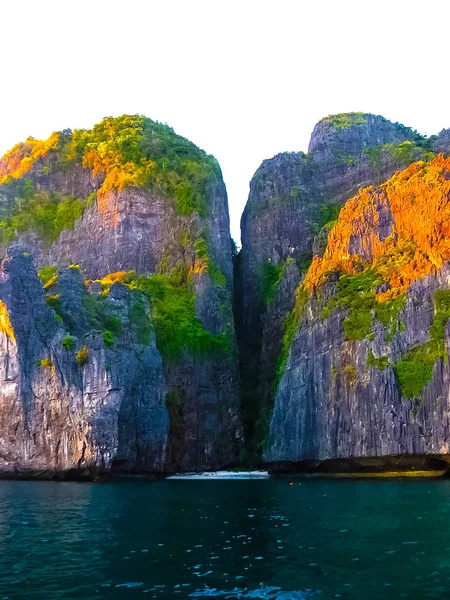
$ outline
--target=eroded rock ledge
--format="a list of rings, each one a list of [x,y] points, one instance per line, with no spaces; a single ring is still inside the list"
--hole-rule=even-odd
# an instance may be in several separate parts
[[[345,459],[313,460],[308,460],[296,462],[286,462],[270,463],[266,466],[272,476],[287,476],[292,477],[296,475],[321,475],[325,476],[378,477],[386,478],[401,477],[450,477],[450,457],[446,455],[435,455],[417,454],[415,455],[403,455],[372,457],[357,457]]]

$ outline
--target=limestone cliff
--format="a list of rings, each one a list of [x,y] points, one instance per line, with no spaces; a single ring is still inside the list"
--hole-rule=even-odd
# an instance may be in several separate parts
[[[217,161],[167,127],[140,116],[124,116],[117,118],[107,118],[91,130],[57,132],[43,142],[31,138],[13,148],[0,162],[0,242],[3,248],[31,255],[38,271],[52,274],[51,270],[77,264],[85,280],[98,281],[105,294],[115,280],[143,294],[149,306],[157,353],[162,364],[161,410],[169,410],[169,423],[156,471],[166,471],[213,468],[237,462],[242,440],[239,411],[237,355],[232,312],[232,252],[226,191]],[[136,435],[124,415],[121,445],[132,444]],[[105,376],[100,369],[93,379],[92,386],[107,386]],[[85,307],[70,319],[73,324],[83,320]],[[97,329],[104,333],[110,330],[106,322],[97,323]],[[117,451],[111,459],[129,468]],[[50,375],[42,369],[32,375],[38,379]],[[149,317],[141,310],[140,319],[145,323]],[[151,377],[145,383],[150,389],[154,383]],[[17,341],[17,353],[23,351]]]
[[[415,160],[431,158],[433,140],[424,138],[410,129],[381,117],[362,113],[350,113],[327,117],[316,125],[312,134],[308,153],[284,153],[263,162],[251,181],[249,198],[241,220],[242,250],[238,260],[238,328],[241,350],[241,369],[243,384],[243,403],[248,437],[254,440],[252,453],[258,452],[256,447],[266,436],[270,419],[278,358],[282,349],[283,323],[293,307],[296,286],[308,267],[314,252],[320,254],[326,246],[328,233],[344,202],[361,187],[383,182],[398,169],[406,167]]]
[[[427,139],[407,127],[370,114],[352,113],[326,117],[314,127],[308,153],[285,153],[263,162],[251,181],[249,199],[242,218],[242,249],[233,266],[226,191],[217,161],[167,127],[137,115],[105,119],[91,130],[64,130],[41,142],[30,138],[0,158],[0,473],[81,476],[107,472],[156,473],[217,468],[237,464],[243,455],[247,465],[262,460],[274,468],[321,469],[336,461],[360,461],[399,456],[447,457],[450,422],[450,373],[447,360],[450,346],[450,194],[449,129]],[[246,430],[246,454],[243,443],[242,420]]]
[[[448,440],[450,428],[450,375],[448,363],[450,347],[450,248],[449,241],[450,189],[450,160],[440,155],[429,162],[418,161],[380,186],[363,189],[345,205],[328,237],[328,245],[322,256],[316,255],[297,293],[295,306],[286,324],[273,416],[264,455],[265,460],[272,463],[294,462],[316,468],[324,461],[396,456],[408,454],[445,456],[449,453]]]

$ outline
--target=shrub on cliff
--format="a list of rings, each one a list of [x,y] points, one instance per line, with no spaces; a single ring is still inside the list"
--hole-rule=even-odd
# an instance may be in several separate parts
[[[86,345],[85,345],[77,352],[76,357],[76,362],[81,366],[83,366],[87,364],[89,360],[89,351]]]
[[[106,346],[110,346],[114,345],[114,340],[112,332],[108,330],[105,330],[103,334],[103,340]]]
[[[49,357],[45,357],[44,359],[39,360],[36,362],[36,366],[40,366],[45,368],[48,369],[52,369],[53,367],[53,363]]]
[[[65,229],[72,229],[76,220],[84,213],[84,201],[71,196],[65,196],[61,194],[39,191],[18,199],[0,222],[0,245],[7,245],[19,235],[30,230],[34,231],[41,240],[48,244],[57,240],[61,232]]]
[[[56,272],[56,267],[48,266],[41,268],[38,273],[38,275],[44,285],[55,276]]]
[[[62,345],[65,349],[69,351],[73,349],[74,347],[74,338],[71,336],[70,335],[66,335],[63,339],[62,341]]]

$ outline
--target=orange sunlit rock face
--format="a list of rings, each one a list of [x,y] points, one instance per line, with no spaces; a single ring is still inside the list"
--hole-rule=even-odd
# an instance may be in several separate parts
[[[131,275],[129,274],[135,272],[125,271],[121,271],[117,272],[111,273],[105,276],[101,281],[102,284],[107,285],[112,285],[117,282],[122,283],[124,283],[124,281],[127,275]]]
[[[7,308],[3,301],[0,300],[0,332],[4,333],[14,342],[16,342],[14,331],[11,324]]]
[[[367,268],[373,268],[391,285],[391,289],[379,295],[378,300],[387,300],[405,292],[412,282],[440,269],[445,261],[450,260],[450,159],[440,155],[429,163],[417,162],[394,176],[378,188],[371,187],[363,189],[342,208],[336,226],[330,231],[326,251],[322,257],[315,256],[303,284],[311,291],[324,283],[329,272],[355,273]]]
[[[190,274],[202,274],[208,267],[207,261],[204,259],[197,259],[194,264],[190,269]]]
[[[119,271],[117,272],[110,273],[106,275],[106,276],[99,280],[95,280],[100,283],[101,283],[103,290],[102,294],[105,296],[109,293],[111,286],[117,283],[123,283],[121,284],[129,283],[130,278],[132,278],[136,275],[135,271]],[[90,280],[88,284],[91,284]]]
[[[36,140],[33,138],[28,138],[25,142],[17,144],[0,160],[0,185],[7,182],[9,178],[17,179],[29,171],[35,162],[40,158],[46,156],[49,151],[57,146],[59,140],[60,134],[56,131],[46,140]]]

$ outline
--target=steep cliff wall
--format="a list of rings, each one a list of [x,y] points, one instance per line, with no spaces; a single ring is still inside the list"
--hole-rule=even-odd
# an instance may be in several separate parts
[[[165,381],[163,405],[168,409],[170,420],[164,466],[166,471],[213,468],[237,462],[242,440],[239,411],[238,364],[232,310],[233,276],[227,195],[217,162],[168,127],[139,116],[125,116],[115,119],[107,118],[91,130],[67,131],[53,134],[45,143],[30,139],[12,149],[0,162],[0,241],[4,249],[9,247],[31,254],[38,269],[59,268],[73,264],[78,265],[84,279],[101,281],[105,289],[110,281],[118,280],[144,293],[151,310],[156,337],[156,347],[161,356]]]
[[[283,323],[293,307],[296,287],[302,275],[306,272],[313,253],[321,254],[326,246],[328,233],[338,215],[340,208],[360,187],[383,182],[396,171],[419,159],[430,160],[433,140],[424,138],[410,129],[377,116],[359,112],[326,117],[315,126],[307,153],[285,153],[263,162],[251,181],[249,198],[241,220],[242,248],[238,264],[240,305],[238,327],[240,341],[244,412],[249,437],[260,443],[267,433],[273,399],[277,362],[282,347]]]
[[[169,430],[169,418],[165,403],[165,382],[162,363],[151,325],[146,339],[142,339],[140,324],[133,316],[139,305],[150,314],[150,309],[142,293],[137,291],[132,292],[120,283],[113,284],[107,297],[87,289],[78,268],[68,268],[61,271],[57,280],[47,291],[47,299],[30,256],[17,251],[3,261],[1,268],[0,295],[1,302],[0,361],[0,468],[2,472],[44,474],[80,472],[101,473],[115,468],[133,472],[164,472],[166,468],[166,453]],[[99,330],[99,317],[117,332],[114,337]]]
[[[450,344],[450,254],[448,222],[450,211],[450,161],[441,155],[428,163],[421,161],[398,173],[380,187],[363,189],[346,204],[328,238],[328,245],[322,257],[316,255],[303,283],[298,287],[296,304],[284,333],[284,351],[270,432],[264,454],[265,460],[272,463],[315,461],[315,468],[320,461],[412,454],[447,455],[450,420],[450,385],[448,359]]]

